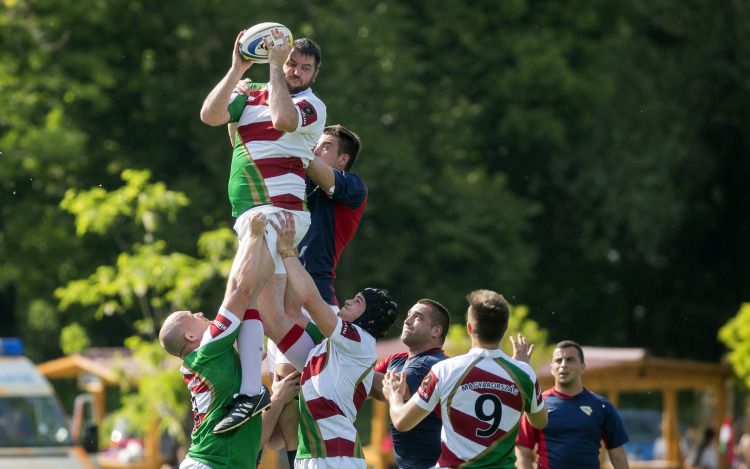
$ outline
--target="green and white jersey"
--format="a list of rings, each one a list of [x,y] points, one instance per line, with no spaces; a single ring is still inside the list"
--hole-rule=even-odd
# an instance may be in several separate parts
[[[298,127],[293,133],[274,129],[269,103],[269,88],[267,84],[251,84],[248,96],[232,94],[228,106],[231,122],[238,122],[228,191],[233,210],[233,216],[238,216],[252,208],[263,205],[270,205],[293,211],[305,211],[305,169],[314,157],[312,151],[324,129],[326,118],[326,106],[308,89],[291,96],[298,118]]]
[[[262,417],[258,415],[234,431],[218,435],[213,435],[213,428],[224,416],[227,410],[221,406],[232,404],[233,396],[239,391],[241,380],[241,370],[239,360],[234,348],[234,343],[241,325],[241,319],[222,307],[216,318],[205,333],[198,348],[189,354],[185,359],[181,369],[185,381],[190,391],[194,416],[194,425],[192,433],[192,444],[188,452],[188,457],[205,464],[214,469],[254,469],[259,446],[262,427]]]
[[[366,464],[358,433],[353,423],[372,386],[374,365],[376,361],[376,341],[373,337],[358,326],[338,318],[336,330],[327,340],[311,321],[305,329],[317,345],[310,352],[301,377],[299,443],[295,469],[365,468]],[[284,345],[279,343],[278,348],[283,351]]]
[[[545,406],[541,390],[534,373],[528,364],[512,359],[498,349],[492,350],[476,348],[463,355],[435,364],[411,399],[421,408],[428,411],[436,410],[443,422],[441,437],[441,453],[436,468],[497,469],[515,469],[515,458],[514,448],[520,420],[524,412],[536,413]]]

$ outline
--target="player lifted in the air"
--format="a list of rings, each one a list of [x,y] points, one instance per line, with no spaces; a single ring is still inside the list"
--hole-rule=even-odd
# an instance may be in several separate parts
[[[309,89],[317,74],[321,59],[320,47],[309,39],[296,39],[290,48],[286,39],[278,29],[272,29],[270,38],[264,38],[264,42],[269,51],[270,82],[266,84],[253,84],[249,96],[242,96],[232,92],[235,85],[252,63],[242,58],[239,51],[240,32],[234,45],[231,69],[206,98],[201,111],[201,119],[212,127],[236,121],[238,125],[229,181],[229,196],[233,208],[232,215],[238,217],[235,227],[241,241],[245,235],[247,220],[251,213],[259,211],[267,215],[283,212],[293,215],[298,228],[295,246],[300,242],[310,224],[310,214],[305,209],[305,169],[314,157],[312,151],[325,126],[326,112],[325,105]],[[240,347],[243,376],[242,388],[226,418],[214,428],[217,433],[233,430],[244,423],[257,410],[253,405],[253,396],[268,392],[255,377],[261,365],[261,351],[257,348],[247,350]],[[276,249],[276,232],[270,225],[266,231],[266,241],[274,263],[273,274],[259,295],[259,309],[263,320],[284,312],[283,300],[286,283],[286,272]]]
[[[299,447],[295,464],[296,469],[323,469],[328,468],[365,469],[366,465],[358,434],[353,424],[360,409],[371,389],[376,358],[376,343],[394,323],[398,314],[396,305],[386,291],[367,287],[346,303],[336,316],[321,296],[315,284],[300,262],[293,248],[295,233],[295,220],[290,214],[279,218],[277,247],[286,268],[290,286],[315,323],[302,316],[294,318],[297,323],[304,324],[304,328],[283,315],[267,323],[266,332],[268,337],[276,342],[279,349],[302,374],[300,400]]]
[[[514,469],[516,460],[514,449],[520,419],[526,412],[529,422],[538,429],[547,424],[547,410],[535,375],[528,363],[533,347],[527,348],[526,339],[520,336],[517,342],[512,339],[515,358],[510,358],[498,348],[507,329],[510,311],[508,304],[500,294],[486,290],[478,290],[467,296],[469,303],[467,328],[472,342],[472,349],[466,354],[437,363],[424,379],[417,393],[407,403],[402,400],[406,390],[406,380],[392,370],[385,375],[382,392],[389,399],[391,419],[395,428],[401,431],[410,430],[439,405],[443,426],[441,438],[442,450],[436,468],[470,467],[475,468]]]
[[[240,347],[261,346],[263,338],[259,315],[256,307],[258,292],[270,274],[270,268],[263,269],[263,262],[272,266],[270,256],[263,256],[266,220],[264,214],[256,213],[249,219],[250,233],[240,244],[229,277],[224,299],[215,320],[211,322],[200,313],[193,314],[187,311],[179,311],[171,314],[164,323],[159,334],[160,343],[168,353],[183,359],[181,370],[192,397],[194,420],[192,444],[180,469],[254,469],[256,456],[261,440],[268,438],[284,405],[291,400],[295,377],[290,376],[274,396],[274,403],[268,413],[251,419],[248,423],[236,431],[217,435],[211,430],[224,417],[223,407],[232,403],[233,395],[239,391],[242,375],[233,344],[242,330],[251,332],[238,340]],[[246,344],[241,341],[249,339],[257,343]],[[254,374],[260,380],[260,368]]]

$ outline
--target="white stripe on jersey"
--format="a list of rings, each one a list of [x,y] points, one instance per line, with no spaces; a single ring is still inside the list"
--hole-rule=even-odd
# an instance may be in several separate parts
[[[305,185],[305,180],[295,174],[292,173],[264,179],[270,197],[275,197],[289,193],[296,194],[296,188],[293,193],[291,188],[295,188],[300,185],[304,193]]]

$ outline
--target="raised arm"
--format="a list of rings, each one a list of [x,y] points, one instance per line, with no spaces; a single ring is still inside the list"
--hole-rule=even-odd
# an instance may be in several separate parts
[[[300,390],[300,372],[294,371],[282,380],[278,380],[278,376],[274,373],[272,389],[273,393],[271,397],[271,407],[264,411],[262,415],[262,430],[260,444],[260,448],[266,446],[274,433],[280,415],[285,406],[293,400],[294,396],[298,395]]]
[[[309,164],[306,170],[306,175],[316,184],[327,193],[332,194],[336,182],[334,169],[319,158],[314,158]]]
[[[278,223],[271,221],[278,234],[277,248],[281,254],[286,271],[288,284],[295,292],[301,304],[308,312],[322,334],[329,338],[334,334],[338,324],[338,319],[329,306],[321,297],[315,284],[300,262],[294,249],[295,224],[293,216],[289,212],[284,212],[283,216],[279,215],[277,219]]]
[[[232,65],[230,69],[224,77],[209,94],[204,101],[200,114],[201,120],[205,123],[212,126],[216,126],[225,124],[229,122],[231,118],[228,108],[228,104],[230,100],[234,86],[242,77],[245,72],[252,64],[252,62],[243,58],[240,54],[239,49],[239,40],[245,31],[243,30],[238,35],[235,42],[232,58]]]
[[[257,286],[259,270],[258,263],[261,253],[267,220],[264,214],[257,212],[251,215],[248,221],[249,225],[248,235],[241,241],[230,272],[224,299],[221,306],[234,314],[244,312],[249,298],[253,295],[254,291]]]
[[[262,38],[269,52],[270,81],[269,102],[272,123],[275,129],[287,132],[294,132],[299,124],[299,114],[292,100],[285,77],[283,67],[290,54],[291,50],[285,36],[276,27],[271,32],[271,38]]]

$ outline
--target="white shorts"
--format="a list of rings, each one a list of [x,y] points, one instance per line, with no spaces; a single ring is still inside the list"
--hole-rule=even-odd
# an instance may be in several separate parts
[[[359,458],[339,456],[339,457],[314,458],[300,459],[295,459],[295,469],[367,469],[367,464],[365,459]]]
[[[187,455],[181,464],[180,463],[179,469],[213,469],[207,465],[193,459],[188,456]]]
[[[289,360],[279,351],[276,344],[268,338],[266,348],[267,352],[268,368],[269,373],[274,374],[276,364],[290,364]],[[340,307],[333,305],[329,305],[335,314],[338,314]],[[309,313],[302,307],[302,312],[306,317],[310,318]]]
[[[311,221],[310,213],[305,211],[297,211],[287,210],[269,205],[263,205],[247,210],[238,217],[234,226],[234,230],[238,233],[239,240],[242,240],[247,233],[248,229],[248,220],[251,213],[258,211],[265,214],[267,218],[272,220],[277,224],[279,224],[275,214],[286,212],[291,213],[294,217],[296,233],[295,232],[294,248],[298,245],[308,231]],[[277,232],[270,223],[266,226],[265,239],[275,264],[275,274],[285,274],[286,272],[281,258],[277,248]]]

